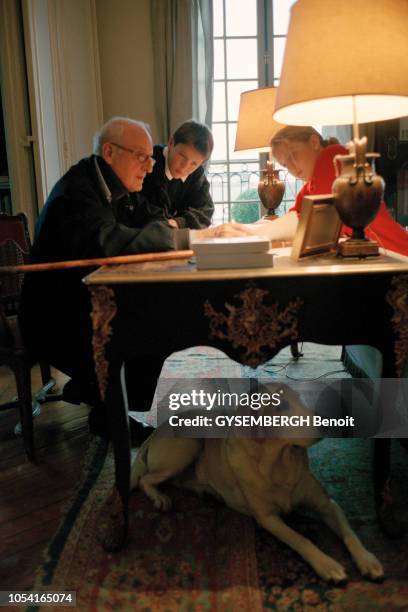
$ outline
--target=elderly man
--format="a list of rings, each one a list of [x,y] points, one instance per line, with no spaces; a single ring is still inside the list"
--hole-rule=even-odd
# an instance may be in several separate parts
[[[184,248],[188,248],[190,233],[188,229],[176,229],[170,225],[162,210],[143,200],[139,193],[145,177],[154,167],[152,140],[145,124],[126,118],[116,117],[107,122],[95,136],[94,154],[73,166],[54,186],[38,219],[32,254],[33,262],[48,262]],[[73,379],[64,390],[66,399],[78,403],[83,400],[92,405],[99,403],[91,347],[90,301],[88,292],[81,281],[87,270],[76,269],[26,275],[22,296],[21,323],[25,341],[35,358],[46,360]],[[132,410],[149,410],[162,360],[142,354],[139,360],[131,366],[138,378],[138,406],[131,405]],[[196,231],[198,237],[226,234],[231,235],[244,233],[241,228],[223,230],[222,226],[216,230],[211,228]],[[91,428],[103,434],[104,419],[100,409],[91,413]]]
[[[161,208],[169,219],[169,223],[176,228],[186,228],[197,229],[204,228],[210,225],[214,209],[213,203],[209,190],[209,184],[204,172],[203,165],[210,157],[213,147],[213,138],[211,132],[207,126],[192,120],[188,120],[179,126],[170,139],[167,146],[155,145],[153,155],[156,163],[151,174],[147,176],[143,184],[143,193],[152,204]]]

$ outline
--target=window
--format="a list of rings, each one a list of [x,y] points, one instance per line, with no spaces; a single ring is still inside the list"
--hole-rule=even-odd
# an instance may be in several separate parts
[[[241,92],[259,87],[278,84],[281,69],[290,9],[295,0],[213,0],[214,26],[214,90],[212,127],[215,145],[208,171],[212,195],[215,205],[214,224],[230,221],[249,222],[257,219],[262,215],[257,190],[260,173],[259,156],[254,150],[253,154],[234,152],[236,128]],[[284,200],[278,211],[281,215],[292,203],[300,183],[287,175]]]

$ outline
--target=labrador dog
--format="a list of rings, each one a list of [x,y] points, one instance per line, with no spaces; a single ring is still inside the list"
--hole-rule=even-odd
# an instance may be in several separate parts
[[[352,529],[339,505],[330,498],[323,487],[309,470],[307,448],[317,441],[317,437],[304,437],[304,430],[292,428],[290,437],[254,438],[232,436],[224,438],[200,438],[162,437],[159,427],[142,445],[132,466],[131,477],[131,489],[140,488],[159,510],[168,510],[171,506],[171,499],[157,488],[160,483],[167,481],[200,494],[209,493],[223,499],[230,508],[253,517],[268,531],[293,549],[308,563],[322,579],[337,583],[346,580],[347,576],[343,566],[285,523],[281,517],[299,505],[309,506],[319,513],[325,522],[343,541],[362,575],[374,580],[383,578],[383,569],[376,557],[366,549]],[[288,387],[280,384],[279,388],[284,387],[286,414],[297,415],[312,415],[296,393]],[[272,394],[277,388],[273,385],[268,385],[268,392]]]

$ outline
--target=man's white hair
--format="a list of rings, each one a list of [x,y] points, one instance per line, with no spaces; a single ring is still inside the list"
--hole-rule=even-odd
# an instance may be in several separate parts
[[[116,142],[120,141],[122,135],[127,125],[136,125],[141,128],[146,130],[150,135],[150,127],[147,123],[126,117],[117,116],[110,119],[95,133],[93,141],[93,153],[96,155],[101,155],[104,142]]]

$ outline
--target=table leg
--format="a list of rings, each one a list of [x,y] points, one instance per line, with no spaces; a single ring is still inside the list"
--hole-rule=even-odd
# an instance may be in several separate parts
[[[104,516],[103,521],[107,523],[106,532],[102,536],[104,548],[110,552],[119,551],[123,546],[127,538],[128,528],[128,509],[130,490],[130,475],[131,453],[129,422],[121,386],[121,362],[108,361],[105,350],[110,341],[112,333],[111,323],[117,312],[117,308],[114,291],[111,287],[103,286],[89,287],[92,306],[91,316],[93,331],[93,348],[96,372],[101,398],[105,404],[109,428],[112,439],[115,463],[115,485],[103,511]]]
[[[391,472],[390,467],[391,439],[382,438],[374,440],[374,454],[373,458],[374,476],[375,498],[376,509],[379,525],[384,534],[391,539],[396,539],[402,537],[404,533],[404,529],[397,517],[391,491]]]
[[[109,380],[106,393],[106,402],[109,428],[112,437],[115,465],[115,485],[111,495],[106,505],[108,516],[106,532],[103,539],[103,547],[110,552],[119,551],[126,543],[128,531],[128,522],[130,486],[131,451],[129,420],[121,386],[120,373],[120,366],[111,366]]]
[[[396,376],[403,377],[406,373],[406,366],[408,359],[408,274],[401,274],[393,276],[390,287],[386,295],[386,300],[393,310],[393,314],[391,320],[395,336],[394,346],[389,347],[388,354],[383,350],[383,369],[382,376],[392,378]],[[390,455],[391,451],[391,439],[376,439],[374,445],[374,478],[377,512],[381,528],[387,536],[394,538],[402,537],[404,531],[403,527],[397,520],[390,487],[391,477]],[[392,400],[388,395],[387,399],[389,406]]]
[[[387,537],[396,539],[401,537],[404,533],[404,528],[402,524],[398,519],[392,494],[391,481],[391,449],[392,437],[374,438],[373,461],[374,489],[376,510],[380,528]],[[380,383],[379,395],[377,407],[378,413],[377,423],[379,431],[387,432],[387,409],[391,406],[396,403],[398,394],[396,380],[383,378]]]

